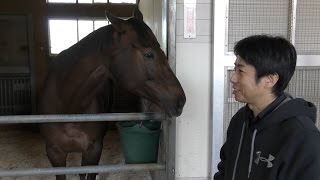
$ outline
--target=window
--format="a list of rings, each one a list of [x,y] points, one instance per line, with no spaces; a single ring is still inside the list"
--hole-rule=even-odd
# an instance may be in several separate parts
[[[100,3],[129,3],[133,4],[136,3],[136,0],[47,0],[48,3],[81,3],[85,4]]]
[[[110,3],[136,3],[136,0],[109,0]]]
[[[76,0],[47,0],[48,3],[76,3]]]
[[[47,4],[48,17],[48,23],[49,55],[56,55],[73,45],[93,31],[103,26],[108,25],[108,22],[105,16],[105,10],[109,8],[118,16],[123,17],[128,17],[132,15],[132,10],[135,5],[136,0],[46,0]]]
[[[50,55],[55,55],[68,48],[79,41],[90,33],[99,28],[109,24],[110,23],[106,20],[97,20],[77,19],[49,19],[49,28],[50,50]]]

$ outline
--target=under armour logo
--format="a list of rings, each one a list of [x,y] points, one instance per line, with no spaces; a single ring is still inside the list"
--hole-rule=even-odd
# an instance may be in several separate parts
[[[266,157],[261,157],[261,151],[257,151],[256,153],[257,157],[255,160],[255,163],[258,164],[259,164],[259,161],[266,162],[267,162],[267,168],[271,168],[273,165],[272,161],[276,158],[272,155],[270,153],[268,159],[264,158]]]

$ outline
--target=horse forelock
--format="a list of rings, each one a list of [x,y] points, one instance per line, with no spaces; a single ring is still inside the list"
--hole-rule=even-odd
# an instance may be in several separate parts
[[[130,18],[132,19],[128,19],[129,24],[131,25],[136,32],[138,36],[138,39],[142,46],[145,47],[156,48],[160,48],[160,45],[152,31],[143,21],[135,18]]]

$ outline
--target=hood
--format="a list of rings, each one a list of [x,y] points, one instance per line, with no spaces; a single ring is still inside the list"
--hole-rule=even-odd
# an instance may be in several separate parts
[[[316,121],[317,113],[316,115],[317,110],[316,106],[312,103],[300,98],[293,98],[289,95],[285,95],[287,96],[285,100],[284,100],[277,106],[273,112],[268,115],[261,121],[256,123],[254,128],[258,130],[258,131],[265,128],[275,125],[287,120],[297,117],[309,117],[304,119],[307,121],[312,121],[313,125]]]
[[[257,119],[249,128],[251,129],[252,133],[250,156],[249,164],[248,169],[248,179],[250,179],[252,169],[254,153],[255,149],[255,141],[257,134],[261,132],[265,129],[269,129],[285,121],[289,122],[300,117],[304,117],[301,123],[308,124],[314,124],[316,120],[316,108],[314,104],[303,99],[299,98],[294,99],[289,94],[285,94],[280,96],[278,100],[273,103],[280,103],[275,108],[268,113],[265,117],[261,119]],[[243,139],[245,135],[246,127],[248,127],[244,121],[243,123],[242,131],[240,139],[237,156],[235,162],[234,170],[233,172],[232,179],[235,179],[235,173],[237,168],[238,160],[241,151]],[[249,114],[244,113],[247,118]],[[245,107],[249,110],[248,106]]]

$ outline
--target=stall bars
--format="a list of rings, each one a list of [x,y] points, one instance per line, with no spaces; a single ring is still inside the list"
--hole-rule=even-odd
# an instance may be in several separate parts
[[[166,116],[164,114],[156,113],[103,113],[99,114],[80,114],[58,115],[20,115],[0,116],[0,124],[6,124],[29,123],[42,123],[65,122],[82,122],[105,121],[115,121],[146,120],[154,120],[161,121],[166,119]],[[43,168],[28,168],[24,169],[8,170],[0,169],[0,177],[28,176],[34,176],[57,175],[68,174],[91,173],[104,173],[128,171],[153,171],[166,170],[166,165],[158,163],[152,163],[150,164],[130,164],[108,165],[93,166],[71,167],[65,167]]]

